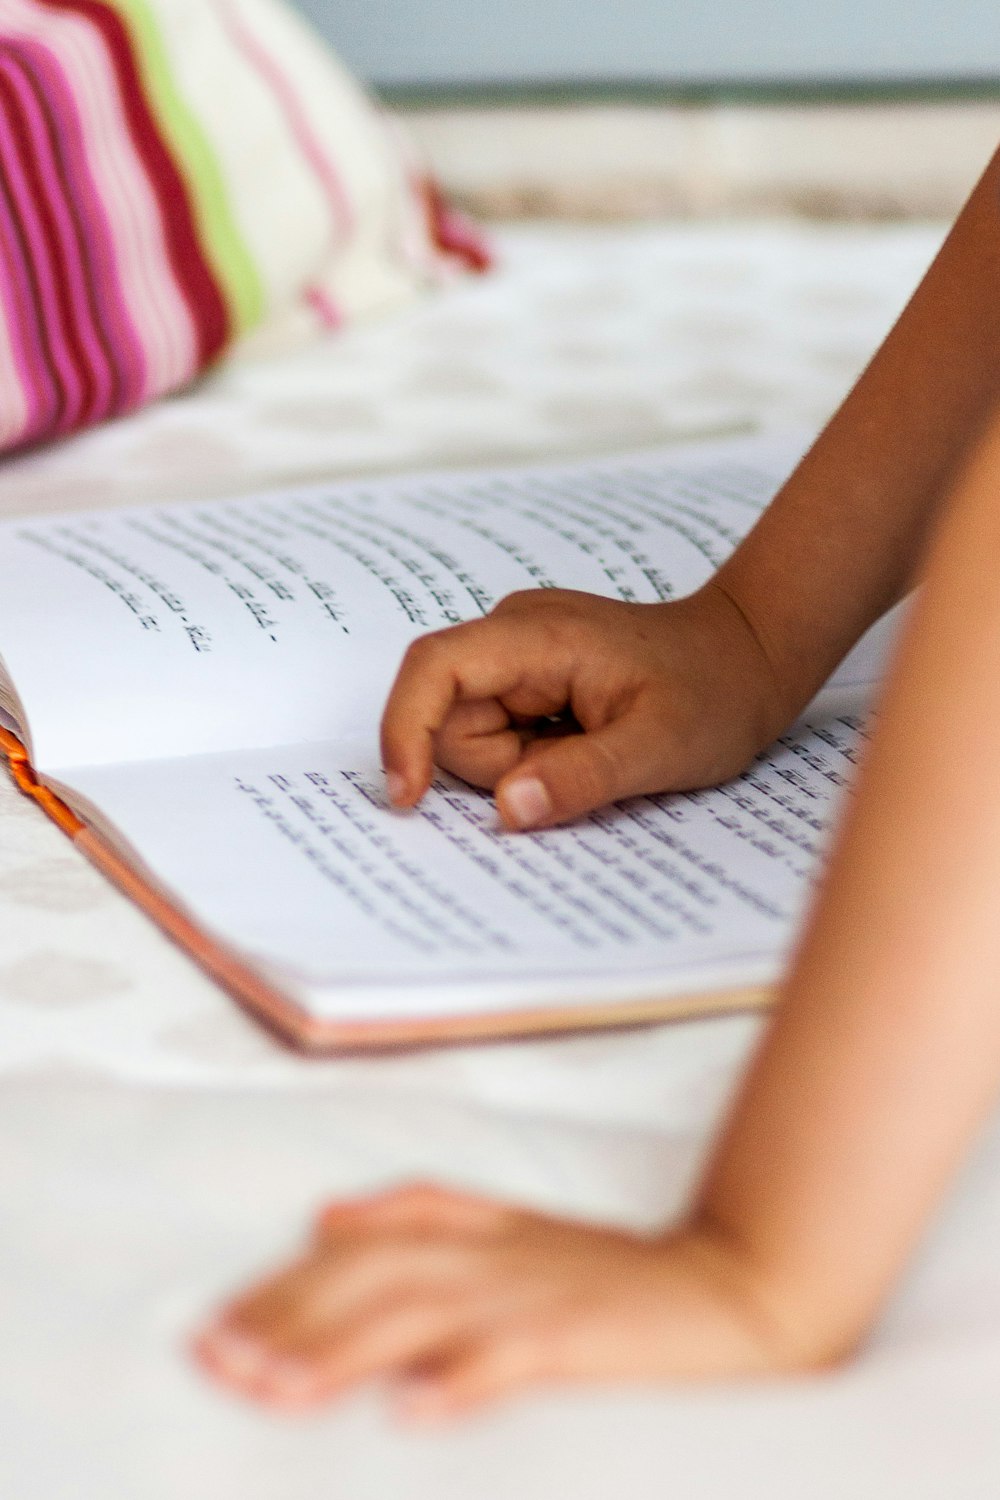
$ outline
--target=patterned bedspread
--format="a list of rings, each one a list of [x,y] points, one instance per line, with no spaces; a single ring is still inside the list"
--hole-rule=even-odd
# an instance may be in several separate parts
[[[1000,1366],[1000,1132],[992,1132],[868,1352],[845,1373],[748,1392],[627,1393],[537,1399],[447,1436],[417,1439],[390,1433],[372,1396],[300,1425],[261,1418],[206,1389],[177,1353],[185,1329],[211,1297],[289,1242],[324,1195],[416,1174],[495,1189],[548,1207],[635,1223],[658,1221],[680,1200],[758,1023],[740,1017],[638,1031],[327,1062],[301,1061],[261,1032],[105,884],[10,786],[0,782],[0,1327],[0,1492],[16,1499],[301,1500],[323,1493],[349,1500],[479,1500],[682,1495],[688,1500],[976,1496],[1000,1494],[995,1412]],[[582,453],[762,427],[821,424],[890,323],[938,243],[940,228],[753,223],[602,228],[526,225],[498,234],[501,265],[494,277],[455,286],[405,313],[288,357],[229,365],[191,394],[0,469],[0,514],[13,515],[107,502],[229,493],[301,477]]]

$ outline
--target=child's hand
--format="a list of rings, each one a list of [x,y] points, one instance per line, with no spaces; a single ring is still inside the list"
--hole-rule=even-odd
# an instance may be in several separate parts
[[[400,1414],[414,1419],[455,1416],[538,1384],[720,1378],[781,1372],[811,1363],[811,1356],[794,1347],[780,1306],[727,1240],[691,1230],[663,1240],[579,1225],[442,1188],[415,1186],[332,1208],[321,1219],[314,1242],[301,1258],[233,1303],[197,1340],[194,1351],[203,1368],[246,1396],[291,1410],[308,1409],[376,1377],[401,1382]]]
[[[382,721],[382,749],[391,800],[398,806],[413,806],[428,789],[434,762],[474,784],[495,789],[501,818],[512,829],[559,823],[626,796],[710,785],[740,772],[795,714],[782,699],[767,657],[742,613],[722,589],[710,584],[689,598],[665,605],[634,605],[568,590],[531,590],[505,598],[489,617],[421,638],[410,647],[391,693]],[[570,712],[584,733],[539,737],[530,727],[544,718]]]

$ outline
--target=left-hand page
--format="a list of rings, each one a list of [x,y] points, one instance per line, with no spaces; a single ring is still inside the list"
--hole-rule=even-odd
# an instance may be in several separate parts
[[[554,585],[649,601],[677,596],[702,583],[754,520],[796,454],[783,442],[752,440],[588,465],[555,466],[506,475],[424,476],[296,489],[227,501],[85,512],[0,525],[0,657],[24,711],[33,763],[39,772],[362,737],[374,743],[379,713],[406,644],[422,633],[486,613],[500,597],[517,589]]]
[[[384,495],[304,490],[225,502],[105,511],[19,522],[0,528],[0,658],[22,708],[32,760],[39,771],[158,759],[340,738],[360,727],[373,739],[379,711],[406,643],[418,634],[488,610],[500,586],[524,587],[534,580],[507,557],[498,572],[496,547],[464,531],[461,566],[440,546],[441,518],[402,528],[385,514]]]
[[[16,523],[0,529],[0,656],[24,711],[33,761],[39,770],[182,756],[336,737],[352,723],[372,723],[403,647],[416,633],[448,623],[422,557],[422,584],[371,541],[350,536],[350,517],[325,516],[321,497],[286,495],[253,501],[96,512]]]

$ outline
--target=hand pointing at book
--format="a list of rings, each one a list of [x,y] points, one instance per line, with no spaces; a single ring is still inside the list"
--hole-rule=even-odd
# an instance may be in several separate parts
[[[558,824],[625,796],[709,785],[736,774],[775,736],[794,713],[779,695],[769,662],[745,615],[723,588],[714,583],[676,604],[636,605],[565,590],[531,590],[505,598],[487,618],[418,639],[406,654],[382,720],[382,750],[391,800],[400,808],[416,804],[429,787],[434,763],[474,784],[495,790],[501,819],[512,829]],[[545,733],[555,715],[571,718],[579,732]]]

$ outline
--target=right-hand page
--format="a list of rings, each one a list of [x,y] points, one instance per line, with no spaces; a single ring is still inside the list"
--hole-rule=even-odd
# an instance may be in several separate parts
[[[405,815],[388,811],[378,762],[355,744],[292,746],[174,761],[76,770],[68,794],[101,810],[159,886],[223,943],[308,985],[502,978],[587,977],[656,974],[660,983],[701,989],[774,976],[797,923],[865,733],[852,715],[799,726],[755,762],[744,776],[720,788],[670,796],[637,798],[560,828],[526,835],[499,832],[490,797],[443,775],[417,809]]]
[[[41,771],[361,737],[374,743],[380,710],[406,643],[424,632],[486,613],[501,596],[518,589],[558,585],[644,602],[678,597],[703,583],[745,534],[793,465],[805,442],[795,438],[738,440],[537,469],[419,476],[305,487],[228,501],[95,511],[11,523],[0,528],[0,654],[30,722],[32,759]]]

